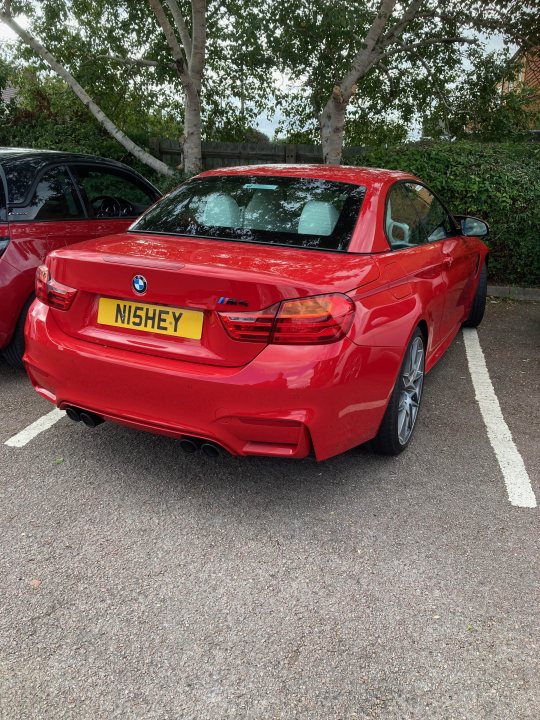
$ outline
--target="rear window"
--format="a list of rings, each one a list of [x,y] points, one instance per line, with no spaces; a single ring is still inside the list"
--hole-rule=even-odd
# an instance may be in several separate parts
[[[365,192],[365,187],[325,180],[283,177],[233,175],[194,179],[182,185],[149,210],[130,229],[134,232],[146,232],[291,246],[292,247],[347,251]]]

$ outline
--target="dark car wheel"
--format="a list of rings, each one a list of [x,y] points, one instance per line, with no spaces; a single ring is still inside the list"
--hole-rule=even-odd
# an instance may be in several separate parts
[[[405,355],[392,395],[377,436],[373,442],[374,449],[382,454],[389,455],[396,455],[400,453],[408,446],[413,434],[420,406],[423,388],[425,361],[425,347],[424,336],[418,327],[407,348]]]
[[[477,327],[481,322],[483,318],[486,304],[487,288],[487,268],[485,262],[481,268],[479,281],[469,316],[463,324],[466,327]]]
[[[16,369],[23,369],[24,367],[22,359],[24,354],[25,346],[24,331],[25,323],[29,308],[34,300],[33,295],[25,304],[18,319],[11,342],[2,350],[2,354],[7,363],[12,367]]]

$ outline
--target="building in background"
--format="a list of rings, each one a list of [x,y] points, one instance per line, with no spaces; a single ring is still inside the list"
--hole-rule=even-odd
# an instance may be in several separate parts
[[[534,139],[540,141],[540,128],[538,125],[537,117],[540,112],[540,47],[527,51],[517,50],[511,61],[517,65],[518,71],[515,77],[511,80],[503,79],[499,86],[501,93],[509,92],[516,89],[525,87],[529,88],[536,93],[536,98],[530,103],[531,119],[531,129],[535,137]]]

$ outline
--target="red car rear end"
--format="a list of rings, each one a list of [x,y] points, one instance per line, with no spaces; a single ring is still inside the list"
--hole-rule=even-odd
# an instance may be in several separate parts
[[[26,367],[37,391],[76,418],[105,419],[198,443],[209,442],[238,455],[306,456],[312,450],[322,460],[375,437],[381,423],[403,358],[404,348],[422,316],[421,302],[389,284],[390,253],[374,253],[378,242],[377,221],[381,188],[395,180],[393,174],[325,168],[311,169],[288,167],[213,172],[186,185],[145,215],[130,233],[96,240],[51,254],[38,279],[37,296],[27,327]]]

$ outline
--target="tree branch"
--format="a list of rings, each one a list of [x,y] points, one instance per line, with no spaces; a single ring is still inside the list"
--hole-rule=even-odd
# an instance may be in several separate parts
[[[116,126],[93,100],[65,67],[61,65],[47,49],[32,35],[20,26],[5,9],[7,4],[4,2],[4,10],[0,12],[0,21],[4,22],[22,41],[26,45],[44,60],[67,84],[74,93],[114,139],[118,141],[124,148],[142,162],[161,174],[172,176],[173,172],[167,165],[156,158],[137,145]]]
[[[385,47],[391,44],[401,37],[402,34],[411,21],[417,17],[422,4],[422,0],[413,0],[406,9],[400,20],[391,27],[382,40],[381,46]]]
[[[381,0],[377,14],[366,36],[363,48],[358,52],[353,61],[350,69],[344,78],[340,86],[335,86],[333,95],[335,101],[339,101],[338,93],[341,97],[341,102],[348,102],[353,92],[356,82],[368,72],[378,58],[375,49],[384,30],[386,24],[393,11],[396,4],[396,0]]]
[[[172,69],[176,69],[176,64],[172,62],[168,63],[163,63],[159,61],[150,59],[140,58],[128,58],[120,56],[110,55],[100,55],[96,57],[99,59],[111,60],[110,61],[131,66],[152,67],[167,67]]]
[[[192,0],[192,52],[190,62],[190,66],[191,74],[196,84],[199,92],[205,63],[206,39],[206,0]]]
[[[148,0],[151,7],[164,34],[172,54],[177,70],[179,76],[185,89],[192,83],[186,66],[186,60],[173,28],[164,10],[160,0]]]
[[[177,0],[165,0],[170,9],[181,39],[185,54],[189,65],[191,64],[192,48],[192,41],[185,21],[181,11],[177,2]]]
[[[436,38],[428,39],[407,45],[402,44],[382,54],[378,61],[384,60],[397,54],[411,52],[420,48],[435,45],[440,45],[458,43],[474,44],[478,42],[478,40],[460,36],[445,38]]]

